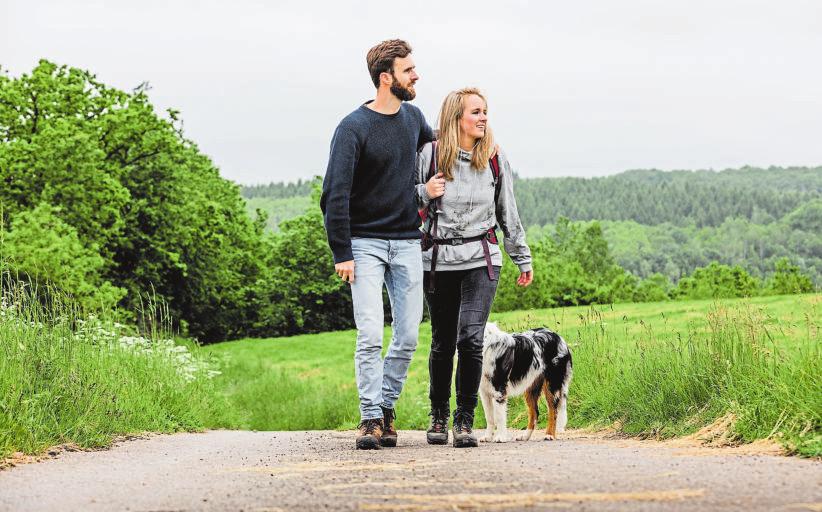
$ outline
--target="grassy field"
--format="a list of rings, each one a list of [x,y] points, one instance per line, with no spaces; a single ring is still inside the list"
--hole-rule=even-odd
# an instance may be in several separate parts
[[[206,421],[228,423],[235,421],[226,416],[232,409],[226,405],[222,394],[216,392],[211,379],[215,371],[197,347],[183,347],[168,338],[162,328],[140,335],[110,319],[84,313],[76,308],[64,297],[18,284],[4,284],[0,298],[0,468],[4,458],[15,452],[37,454],[56,444],[73,443],[83,447],[106,446],[117,435],[145,432],[169,432],[204,429]]]
[[[722,418],[729,420],[724,435],[738,441],[772,438],[781,441],[797,453],[814,456],[822,453],[822,366],[819,347],[822,297],[818,294],[735,300],[649,303],[513,312],[492,315],[502,328],[513,331],[544,325],[562,334],[572,347],[575,372],[569,399],[569,426],[614,426],[629,434],[668,437],[691,433]],[[274,339],[247,339],[208,346],[205,350],[219,362],[223,373],[214,382],[235,409],[231,420],[212,420],[213,426],[267,430],[352,429],[359,419],[353,367],[354,331],[347,331]],[[397,406],[399,427],[421,429],[427,427],[427,360],[430,343],[430,323],[421,325],[420,345],[410,368],[408,382]],[[513,400],[509,422],[520,429],[525,425],[522,399]],[[477,407],[478,427],[485,426],[481,406]],[[391,328],[385,330],[386,345]]]

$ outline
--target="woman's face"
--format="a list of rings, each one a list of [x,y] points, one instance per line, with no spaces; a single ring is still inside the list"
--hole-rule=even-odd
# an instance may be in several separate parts
[[[460,132],[474,139],[481,139],[485,135],[487,123],[487,108],[484,100],[480,97],[476,95],[470,95],[465,98],[464,109],[459,124]]]

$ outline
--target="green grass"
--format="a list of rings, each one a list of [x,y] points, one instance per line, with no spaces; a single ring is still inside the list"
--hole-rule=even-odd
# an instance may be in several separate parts
[[[822,296],[818,295],[765,297],[742,300],[673,302],[565,308],[496,314],[490,319],[511,331],[544,324],[562,334],[572,347],[575,371],[569,400],[569,426],[615,426],[632,435],[670,437],[694,432],[720,418],[733,414],[732,438],[741,441],[769,438],[780,440],[797,453],[814,456],[822,453],[822,388],[819,337]],[[353,367],[354,331],[347,331],[273,339],[249,339],[212,345],[205,349],[221,362],[223,372],[214,382],[236,410],[232,420],[213,420],[212,426],[266,430],[352,429],[359,419]],[[430,323],[421,326],[419,347],[410,368],[407,383],[397,406],[400,428],[422,429],[428,425],[427,361],[430,345]],[[526,423],[521,398],[512,401],[509,423],[520,428]],[[485,426],[480,405],[477,411],[477,427]],[[390,328],[386,328],[384,340],[390,339]]]
[[[202,355],[195,350],[191,360],[170,341],[166,341],[161,328],[143,338],[131,338],[142,344],[139,349],[125,347],[116,331],[124,329],[109,319],[96,317],[74,309],[70,301],[55,294],[32,290],[6,280],[4,275],[0,308],[0,460],[17,451],[35,455],[56,444],[73,443],[83,447],[106,446],[117,435],[144,432],[168,432],[203,429],[207,421],[231,422],[221,395],[215,391],[212,380],[206,379]]]

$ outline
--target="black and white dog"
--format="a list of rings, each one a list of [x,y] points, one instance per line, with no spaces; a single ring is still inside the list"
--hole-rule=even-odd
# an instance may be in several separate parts
[[[509,396],[523,393],[529,412],[528,429],[517,440],[527,441],[531,437],[538,418],[538,401],[543,392],[548,404],[549,414],[545,440],[555,440],[557,432],[564,431],[567,420],[567,402],[568,390],[572,376],[572,360],[569,348],[561,336],[545,328],[541,328],[516,334],[509,334],[502,331],[493,323],[487,323],[484,335],[483,364],[480,393],[487,421],[487,434],[481,441],[506,442],[513,440],[507,429],[507,402]]]

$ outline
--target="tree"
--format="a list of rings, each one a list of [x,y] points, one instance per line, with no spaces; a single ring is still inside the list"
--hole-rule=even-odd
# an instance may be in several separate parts
[[[204,341],[231,338],[247,332],[263,298],[254,295],[264,270],[265,245],[259,225],[247,215],[237,186],[219,176],[218,169],[182,133],[177,111],[168,111],[166,118],[157,115],[143,85],[129,94],[106,86],[88,72],[43,61],[28,75],[15,79],[0,74],[0,200],[11,218],[42,203],[54,206],[50,213],[77,232],[77,244],[101,257],[100,278],[128,291],[119,305],[133,310],[142,292],[152,289],[167,301],[172,315]]]
[[[552,235],[531,244],[532,256],[535,277],[532,285],[526,288],[516,287],[515,280],[519,271],[508,259],[503,269],[494,305],[496,311],[539,308],[632,300],[636,286],[636,279],[615,263],[610,253],[599,223],[572,222],[566,218],[561,218],[557,224]]]
[[[670,291],[672,286],[669,279],[663,274],[657,273],[641,281],[637,287],[634,299],[637,302],[654,302],[668,300],[670,299]]]
[[[776,295],[809,293],[814,291],[814,286],[811,280],[808,276],[802,274],[799,267],[792,264],[786,256],[776,261],[774,273],[767,282],[766,287],[766,293]]]
[[[759,290],[759,283],[738,265],[731,267],[714,262],[705,267],[696,269],[691,276],[681,279],[673,294],[679,299],[698,299],[748,297],[756,295]]]
[[[310,209],[304,214],[281,223],[279,232],[272,236],[271,247],[267,260],[268,266],[272,271],[270,282],[264,286],[275,299],[271,301],[272,309],[268,314],[275,332],[288,335],[304,332],[319,332],[353,327],[351,294],[348,285],[338,278],[334,270],[333,259],[327,243],[322,214],[319,207],[320,182],[316,180]]]
[[[0,238],[0,260],[22,278],[38,285],[53,286],[75,298],[80,305],[89,309],[111,309],[125,294],[125,290],[114,286],[100,276],[105,260],[94,250],[86,247],[81,243],[77,231],[58,217],[55,208],[46,203],[41,203],[32,210],[17,213],[11,223],[11,230]]]

